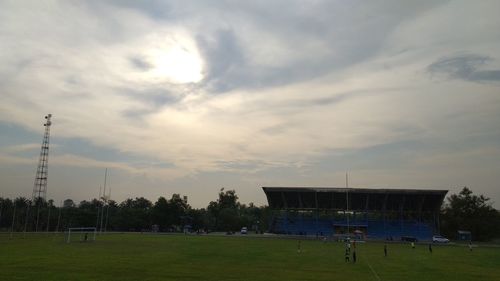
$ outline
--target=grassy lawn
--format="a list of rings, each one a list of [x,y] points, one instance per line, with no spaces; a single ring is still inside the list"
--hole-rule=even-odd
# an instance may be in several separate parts
[[[11,240],[7,234],[1,234],[0,239],[0,280],[249,280],[253,281],[262,280],[417,280],[500,280],[500,248],[477,247],[471,253],[465,246],[433,246],[433,254],[429,253],[427,245],[418,245],[414,250],[407,244],[388,244],[388,257],[383,257],[383,243],[375,243],[357,244],[356,249],[358,260],[356,264],[344,262],[344,244],[335,242],[301,241],[302,253],[297,253],[298,240],[284,239],[269,239],[245,237],[151,235],[145,234],[113,234],[98,236],[97,242],[77,243],[64,244],[62,235],[57,237],[44,234],[23,236],[15,236]]]

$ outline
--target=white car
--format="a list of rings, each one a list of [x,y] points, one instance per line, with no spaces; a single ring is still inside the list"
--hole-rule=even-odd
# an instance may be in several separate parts
[[[247,234],[248,230],[247,232],[247,227],[242,227],[240,233],[243,234]]]
[[[449,243],[450,241],[450,240],[442,236],[436,235],[437,236],[433,236],[432,239],[433,243]]]

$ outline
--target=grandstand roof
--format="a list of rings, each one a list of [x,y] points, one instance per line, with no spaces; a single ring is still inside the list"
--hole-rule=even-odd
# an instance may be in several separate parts
[[[375,189],[367,188],[303,187],[262,187],[266,195],[270,207],[274,209],[319,209],[365,211],[415,211],[420,212],[431,211],[433,212],[439,209],[448,190],[406,189]]]

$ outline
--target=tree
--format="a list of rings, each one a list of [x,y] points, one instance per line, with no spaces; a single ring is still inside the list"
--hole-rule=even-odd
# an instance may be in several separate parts
[[[171,198],[168,202],[168,218],[169,226],[174,227],[172,226],[180,227],[186,224],[186,217],[187,211],[189,208],[189,204],[188,206],[187,201],[178,194],[173,194]]]
[[[468,230],[472,232],[472,236],[474,240],[488,240],[500,236],[500,216],[497,210],[494,209],[489,202],[490,199],[482,195],[476,196],[469,188],[465,187],[457,194],[453,194],[446,200],[448,201],[443,210],[442,221],[442,233],[450,237],[456,237],[457,230]]]
[[[207,211],[204,209],[194,209],[190,208],[187,212],[187,217],[188,215],[191,220],[191,225],[193,230],[196,231],[203,231],[210,224],[209,221],[209,217]]]
[[[243,204],[240,207],[240,226],[247,226],[249,229],[257,231],[264,231],[266,228],[268,219],[268,212],[266,212],[266,207],[256,207],[253,203],[249,203],[249,205],[247,206]]]
[[[31,200],[28,199],[23,197],[19,197],[14,200],[14,205],[17,211],[15,212],[16,216],[14,219],[14,231],[18,230],[16,231],[24,230],[24,226],[29,231],[30,231],[33,225],[29,223],[34,221],[33,220],[33,213],[35,212],[30,211]]]
[[[107,225],[105,224],[107,230],[117,230],[116,223],[116,215],[118,211],[119,206],[117,205],[116,201],[112,200],[108,200],[105,215],[105,222],[107,219],[108,223]]]
[[[221,209],[229,208],[230,209],[235,209],[239,207],[238,197],[236,194],[235,190],[228,190],[224,193],[224,188],[222,188],[219,193],[218,204]]]
[[[117,219],[116,223],[118,228],[125,230],[142,231],[150,228],[152,224],[151,221],[151,210],[153,205],[150,201],[143,197],[140,197],[135,199],[128,199],[122,202],[119,206],[117,214]]]
[[[152,209],[152,219],[154,224],[158,224],[160,226],[160,230],[165,231],[177,230],[181,230],[182,226],[188,223],[187,218],[188,218],[187,213],[190,207],[187,203],[187,199],[183,198],[178,194],[173,194],[170,200],[167,201],[164,197],[160,197],[154,205]]]
[[[13,201],[7,198],[6,199],[0,198],[0,230],[3,229],[7,229],[11,226],[13,213],[14,205]]]
[[[161,231],[165,231],[167,227],[168,223],[168,202],[165,197],[159,197],[157,201],[155,203],[152,209],[152,220],[153,224],[159,225]]]
[[[70,208],[75,207],[75,204],[73,200],[71,199],[67,199],[65,200],[64,201],[63,206],[66,208]]]
[[[238,197],[234,190],[229,190],[224,192],[224,188],[221,188],[218,199],[216,202],[213,201],[209,203],[208,210],[212,218],[213,227],[217,230],[230,231],[236,231],[239,227],[239,209],[240,205],[238,201]]]
[[[237,231],[240,227],[240,222],[238,214],[238,209],[232,208],[224,208],[220,210],[218,221],[219,223],[219,229],[220,229],[224,231]]]
[[[87,227],[96,225],[96,221],[98,209],[102,207],[102,202],[96,199],[94,199],[91,201],[82,200],[79,204],[76,212],[74,212],[73,217],[74,226],[81,227]]]

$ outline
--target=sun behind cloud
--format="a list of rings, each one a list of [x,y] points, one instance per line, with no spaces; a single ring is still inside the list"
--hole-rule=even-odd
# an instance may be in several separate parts
[[[203,79],[203,60],[194,41],[189,35],[184,32],[178,31],[169,31],[167,32],[153,33],[146,36],[139,41],[131,51],[135,54],[129,57],[129,62],[133,69],[131,74],[142,81],[155,83],[167,81],[171,83],[181,84],[188,83],[197,83]]]
[[[152,65],[152,67],[148,73],[153,79],[158,78],[167,77],[174,82],[181,83],[199,82],[203,78],[202,71],[202,61],[196,50],[189,49],[185,46],[181,44],[177,44],[172,46],[169,46],[163,49],[153,49],[148,51]]]

